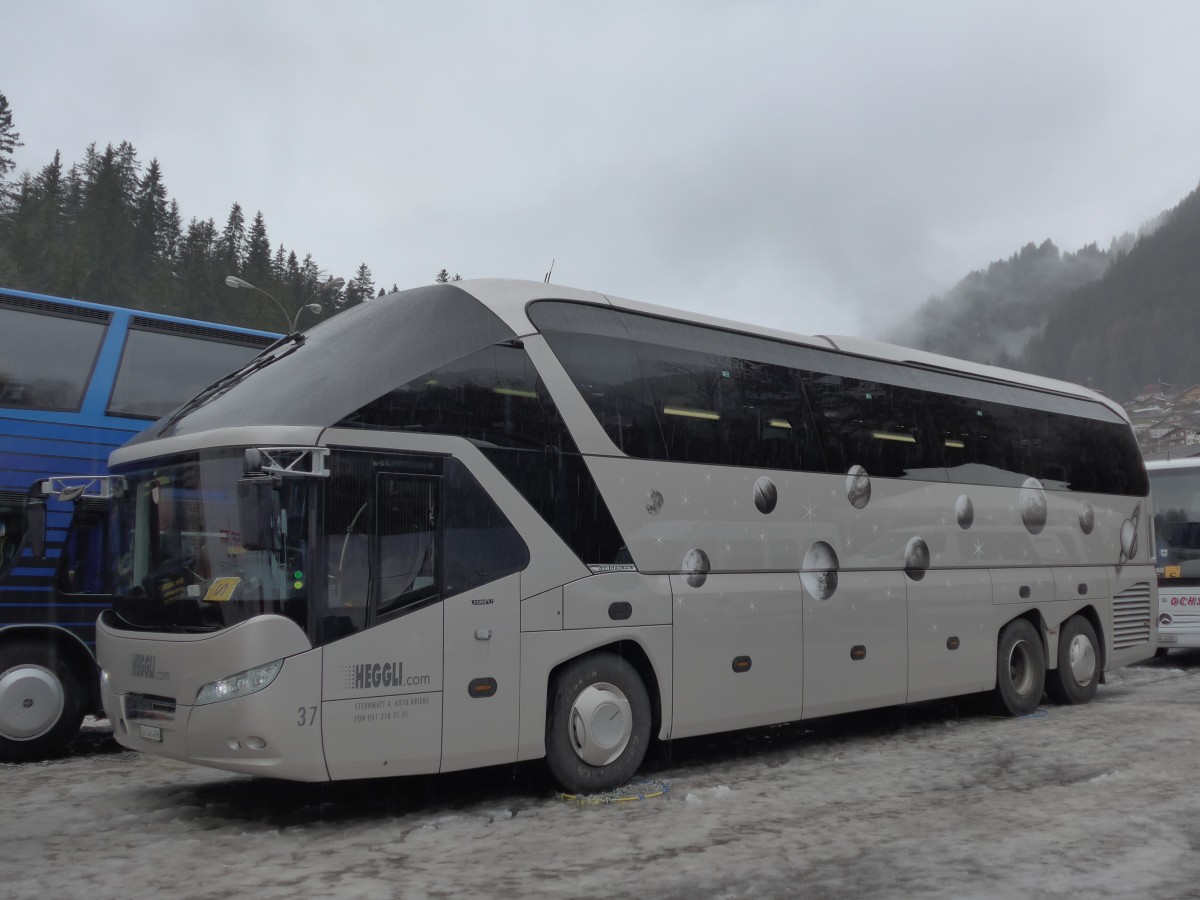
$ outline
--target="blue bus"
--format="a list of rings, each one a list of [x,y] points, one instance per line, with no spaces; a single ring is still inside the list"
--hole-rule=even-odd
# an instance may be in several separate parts
[[[85,715],[100,712],[94,647],[96,616],[109,605],[106,542],[107,494],[106,463],[111,451],[209,384],[240,366],[278,338],[275,334],[0,288],[0,760],[19,761],[43,757],[59,750],[76,735]]]

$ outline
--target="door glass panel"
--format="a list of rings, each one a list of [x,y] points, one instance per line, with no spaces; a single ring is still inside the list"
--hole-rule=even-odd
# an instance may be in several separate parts
[[[377,617],[422,605],[438,597],[440,593],[438,555],[438,479],[433,477],[380,473],[377,482],[376,530],[378,568]]]

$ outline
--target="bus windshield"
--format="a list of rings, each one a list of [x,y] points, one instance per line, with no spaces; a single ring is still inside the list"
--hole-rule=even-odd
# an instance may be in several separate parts
[[[1200,579],[1200,467],[1150,470],[1154,507],[1153,531],[1155,543],[1155,564],[1161,573],[1173,578]]]
[[[273,613],[289,617],[305,628],[307,623],[307,485],[303,479],[281,479],[275,485],[269,546],[247,548],[242,541],[237,482],[244,472],[241,453],[213,452],[173,459],[147,468],[122,468],[110,519],[115,613],[129,626],[191,631],[220,629],[257,615]]]

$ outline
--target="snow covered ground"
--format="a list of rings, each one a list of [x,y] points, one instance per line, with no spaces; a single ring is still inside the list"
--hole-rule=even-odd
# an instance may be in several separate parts
[[[361,898],[491,897],[726,898],[1196,897],[1200,895],[1200,783],[1196,776],[1200,731],[1200,653],[1184,652],[1111,675],[1093,703],[1080,707],[1043,706],[1044,715],[1018,720],[994,718],[970,703],[940,703],[676,743],[649,761],[642,775],[670,784],[663,796],[606,805],[584,805],[557,798],[537,765],[441,777],[314,786],[257,780],[122,751],[99,724],[88,729],[64,758],[41,764],[0,765],[0,894],[6,897]]]

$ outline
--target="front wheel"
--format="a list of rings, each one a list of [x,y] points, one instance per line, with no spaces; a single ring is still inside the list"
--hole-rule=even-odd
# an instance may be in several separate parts
[[[1083,616],[1075,615],[1065,622],[1060,633],[1057,668],[1047,673],[1046,691],[1054,701],[1061,704],[1080,704],[1089,702],[1096,693],[1101,670],[1097,636],[1092,624]]]
[[[650,705],[646,688],[634,667],[623,658],[607,653],[601,653],[579,659],[567,665],[554,680],[548,709],[546,733],[546,760],[552,775],[565,791],[576,794],[601,792],[623,785],[635,774],[645,755],[650,735]]]
[[[999,636],[997,662],[997,682],[993,696],[1000,711],[1013,716],[1027,715],[1036,711],[1044,690],[1046,673],[1045,656],[1041,639],[1035,627],[1026,619],[1015,619],[1003,628]]]
[[[19,762],[41,759],[60,751],[78,732],[82,724],[84,703],[82,683],[69,664],[51,646],[33,641],[13,641],[0,648],[0,761]]]

